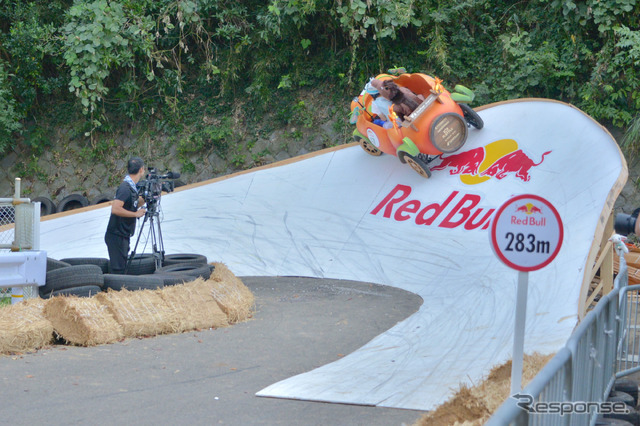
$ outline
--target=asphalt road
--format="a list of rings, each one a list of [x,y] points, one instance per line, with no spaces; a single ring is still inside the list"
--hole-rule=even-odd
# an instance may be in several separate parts
[[[419,296],[396,288],[349,281],[272,277],[241,277],[257,298],[254,319],[225,328],[129,340],[117,343],[89,348],[57,345],[34,353],[0,358],[0,377],[2,381],[0,404],[0,423],[16,425],[302,425],[411,425],[424,413],[418,411],[257,397],[255,393],[273,383],[331,362],[357,349],[374,337],[415,312],[423,301]]]

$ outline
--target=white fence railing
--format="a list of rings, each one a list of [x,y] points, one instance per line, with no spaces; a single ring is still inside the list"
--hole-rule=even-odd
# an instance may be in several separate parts
[[[620,269],[615,281],[615,289],[600,300],[594,309],[588,313],[572,334],[567,343],[520,393],[510,396],[486,423],[491,426],[518,425],[594,425],[599,415],[612,407],[604,405],[616,379],[640,370],[640,314],[637,309],[640,298],[640,285],[627,287],[628,273],[624,256],[620,256]]]

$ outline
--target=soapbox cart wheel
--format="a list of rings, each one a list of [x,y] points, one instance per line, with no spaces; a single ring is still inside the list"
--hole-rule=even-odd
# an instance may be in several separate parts
[[[468,105],[464,103],[460,103],[459,105],[463,112],[464,118],[468,124],[478,129],[483,129],[484,123],[481,117]]]
[[[433,175],[427,163],[418,156],[415,157],[405,152],[401,151],[398,154],[399,160],[403,163],[409,164],[410,167],[424,178],[429,178]]]
[[[373,156],[380,156],[383,152],[376,147],[370,142],[366,139],[362,137],[355,135],[353,136],[354,140],[359,143],[363,150],[369,154]]]

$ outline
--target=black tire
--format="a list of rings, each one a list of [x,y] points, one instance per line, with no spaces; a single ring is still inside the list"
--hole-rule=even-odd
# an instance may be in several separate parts
[[[182,274],[157,273],[153,275],[163,278],[164,286],[171,286],[178,285],[193,281],[196,277],[190,275]]]
[[[614,384],[613,390],[627,393],[627,394],[631,395],[634,400],[634,406],[637,406],[638,404],[639,385],[636,381],[627,379],[617,379]]]
[[[155,258],[154,258],[152,253],[144,253],[142,254],[137,254],[132,258],[127,270],[126,275],[142,275],[153,274],[156,270]]]
[[[211,270],[208,265],[204,265],[190,264],[180,264],[168,266],[160,268],[156,271],[156,274],[170,274],[188,275],[194,277],[201,277],[204,279],[208,279],[211,274]]]
[[[165,255],[163,263],[163,266],[170,266],[178,264],[185,264],[185,263],[202,265],[207,263],[207,259],[206,256],[198,254],[185,253],[183,254],[175,254]]]
[[[373,156],[378,156],[382,155],[383,152],[372,144],[371,142],[366,139],[359,136],[354,135],[353,139],[357,142],[358,142],[362,149],[367,153]]]
[[[636,409],[632,407],[627,407],[628,413],[608,413],[601,416],[605,419],[616,419],[623,420],[635,425],[640,423],[640,416]]]
[[[58,296],[70,296],[87,297],[91,297],[103,290],[97,286],[92,286],[83,286],[54,291],[47,295],[43,298],[48,298]]]
[[[104,280],[102,270],[97,265],[72,265],[67,267],[56,269],[49,272],[46,275],[45,285],[38,288],[41,295],[50,293],[56,291],[75,287],[88,286],[97,286],[102,288],[104,285]]]
[[[415,171],[423,177],[425,178],[429,178],[433,175],[428,165],[421,159],[408,154],[407,153],[404,157],[405,162]]]
[[[114,199],[114,195],[111,193],[102,193],[96,197],[91,201],[91,205],[94,205],[103,203],[111,201]]]
[[[464,103],[460,103],[459,105],[463,112],[464,118],[467,123],[477,129],[481,129],[484,127],[484,123],[481,117],[468,105]]]
[[[40,216],[42,217],[51,214],[56,213],[57,209],[56,206],[50,198],[44,197],[39,196],[33,199],[32,202],[39,202],[41,203],[40,210]]]
[[[65,262],[70,265],[95,265],[100,267],[103,273],[108,273],[109,269],[109,259],[103,258],[92,258],[89,257],[85,258],[65,258],[60,260],[61,262]]]
[[[600,425],[605,424],[618,426],[635,425],[639,424],[640,418],[639,414],[636,412],[625,414],[603,414],[604,421],[613,421],[613,423],[601,423],[597,422],[596,425]]]
[[[613,390],[615,391],[611,391],[609,396],[607,400],[609,402],[622,402],[626,404],[627,406],[635,408],[634,399],[630,394],[624,392]]]
[[[137,276],[114,274],[105,274],[104,277],[105,288],[109,288],[118,291],[124,288],[131,291],[146,289],[156,289],[164,287],[164,280],[160,277],[154,274],[148,275],[141,275]]]
[[[47,264],[46,269],[47,273],[54,270],[62,268],[71,266],[71,265],[65,262],[61,261],[51,258],[47,257]]]
[[[58,204],[57,208],[57,212],[67,211],[88,206],[89,204],[87,198],[80,194],[71,194],[61,200]]]

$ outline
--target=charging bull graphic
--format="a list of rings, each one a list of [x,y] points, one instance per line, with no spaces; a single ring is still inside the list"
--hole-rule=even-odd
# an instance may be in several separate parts
[[[523,205],[516,208],[516,212],[522,212],[528,215],[530,215],[534,213],[542,213],[542,211],[540,208],[536,206],[531,203],[527,203]]]
[[[544,152],[539,162],[535,162],[532,158],[519,148],[517,142],[511,139],[503,139],[491,143],[485,146],[443,157],[440,163],[430,168],[434,170],[442,170],[449,168],[450,175],[459,175],[462,182],[471,185],[478,184],[493,178],[500,180],[511,175],[527,183],[531,177],[529,173],[531,169],[541,164],[544,160],[545,156],[551,153],[551,151]]]

